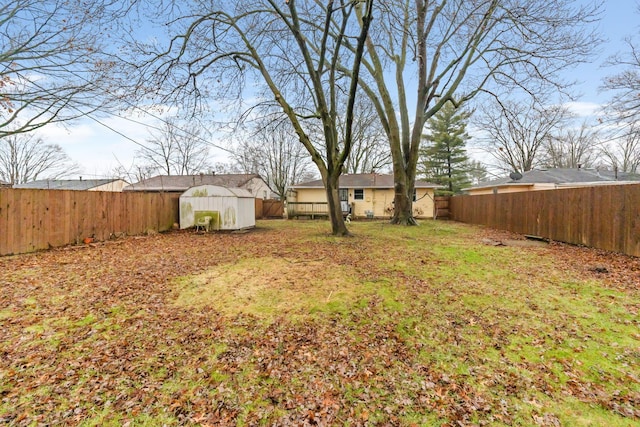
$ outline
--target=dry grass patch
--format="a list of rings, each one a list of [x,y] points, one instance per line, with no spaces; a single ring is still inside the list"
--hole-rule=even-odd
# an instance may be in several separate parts
[[[285,314],[289,316],[302,316],[316,312],[335,311],[342,311],[357,300],[359,294],[357,277],[350,268],[342,265],[329,265],[323,260],[290,260],[286,258],[262,257],[261,258],[243,259],[236,262],[223,264],[209,269],[202,273],[182,278],[177,281],[179,294],[176,300],[177,304],[186,308],[197,307],[209,307],[228,315],[249,314],[263,318],[270,318]]]

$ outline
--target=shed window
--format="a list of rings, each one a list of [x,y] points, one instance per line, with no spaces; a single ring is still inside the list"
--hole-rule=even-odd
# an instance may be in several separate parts
[[[354,200],[364,200],[364,189],[354,189]]]

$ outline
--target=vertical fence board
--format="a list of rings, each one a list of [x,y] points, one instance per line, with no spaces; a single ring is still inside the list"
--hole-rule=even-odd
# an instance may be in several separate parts
[[[591,208],[593,214],[591,218],[591,223],[593,227],[592,235],[593,237],[592,241],[594,247],[610,250],[615,250],[617,241],[624,238],[624,231],[620,228],[624,226],[625,220],[621,211],[614,207],[620,200],[624,200],[625,191],[624,187],[615,187],[606,192],[600,191],[594,192]]]
[[[264,217],[264,211],[263,213],[264,204],[262,199],[256,198],[255,201],[255,217],[256,219],[260,219]]]
[[[24,233],[22,232],[21,225],[25,219],[23,217],[28,205],[27,192],[22,192],[14,195],[14,202],[12,209],[13,217],[9,223],[11,229],[13,249],[10,253],[20,253],[26,251],[25,240],[29,237]]]
[[[12,194],[7,190],[0,187],[0,248],[5,248],[9,247],[8,227],[5,226],[8,224],[9,198],[9,194]]]
[[[45,213],[46,217],[45,227],[47,232],[45,233],[47,237],[46,242],[47,247],[61,246],[66,241],[65,228],[65,224],[69,220],[63,216],[66,209],[64,198],[58,196],[56,192],[49,192],[47,194],[47,208]]]
[[[625,253],[640,254],[640,191],[633,191],[634,188],[624,187],[624,197],[626,209],[623,222],[627,225],[621,227],[622,238],[624,241]]]
[[[15,205],[14,194],[10,189],[0,189],[0,227],[3,227],[0,230],[0,249],[7,248],[6,254],[13,253],[12,249],[14,246],[14,230],[12,224],[14,218],[13,211]]]
[[[46,194],[34,194],[32,214],[33,218],[31,219],[32,225],[32,229],[31,250],[36,250],[46,248],[45,239],[46,241],[46,209],[47,199]]]

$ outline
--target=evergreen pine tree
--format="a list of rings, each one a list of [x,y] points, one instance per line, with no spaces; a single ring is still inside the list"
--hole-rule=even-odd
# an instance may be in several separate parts
[[[452,103],[447,103],[438,113],[429,120],[427,125],[429,132],[422,135],[424,142],[420,152],[421,158],[418,166],[422,176],[427,180],[446,187],[439,191],[440,194],[452,194],[459,193],[462,188],[470,185],[469,168],[470,162],[465,149],[466,141],[471,138],[466,131],[466,121],[472,113],[457,110]]]

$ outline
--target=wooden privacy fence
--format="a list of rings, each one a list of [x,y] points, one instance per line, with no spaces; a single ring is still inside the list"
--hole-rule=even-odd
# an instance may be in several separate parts
[[[603,186],[472,196],[455,196],[450,199],[450,209],[452,219],[466,223],[481,224],[494,228],[544,237],[553,240],[619,252],[640,257],[640,183],[627,185]]]
[[[278,200],[270,199],[262,200],[264,199],[255,198],[255,215],[256,219],[273,218],[283,218],[284,212],[284,203]]]
[[[436,196],[434,199],[436,219],[449,219],[450,215],[449,202],[451,196]]]
[[[113,236],[124,234],[132,235],[144,233],[150,230],[163,231],[170,229],[179,219],[179,194],[163,193],[133,193],[50,190],[0,189],[0,255],[22,253],[79,242],[88,237],[93,237],[97,240],[106,240]]]

